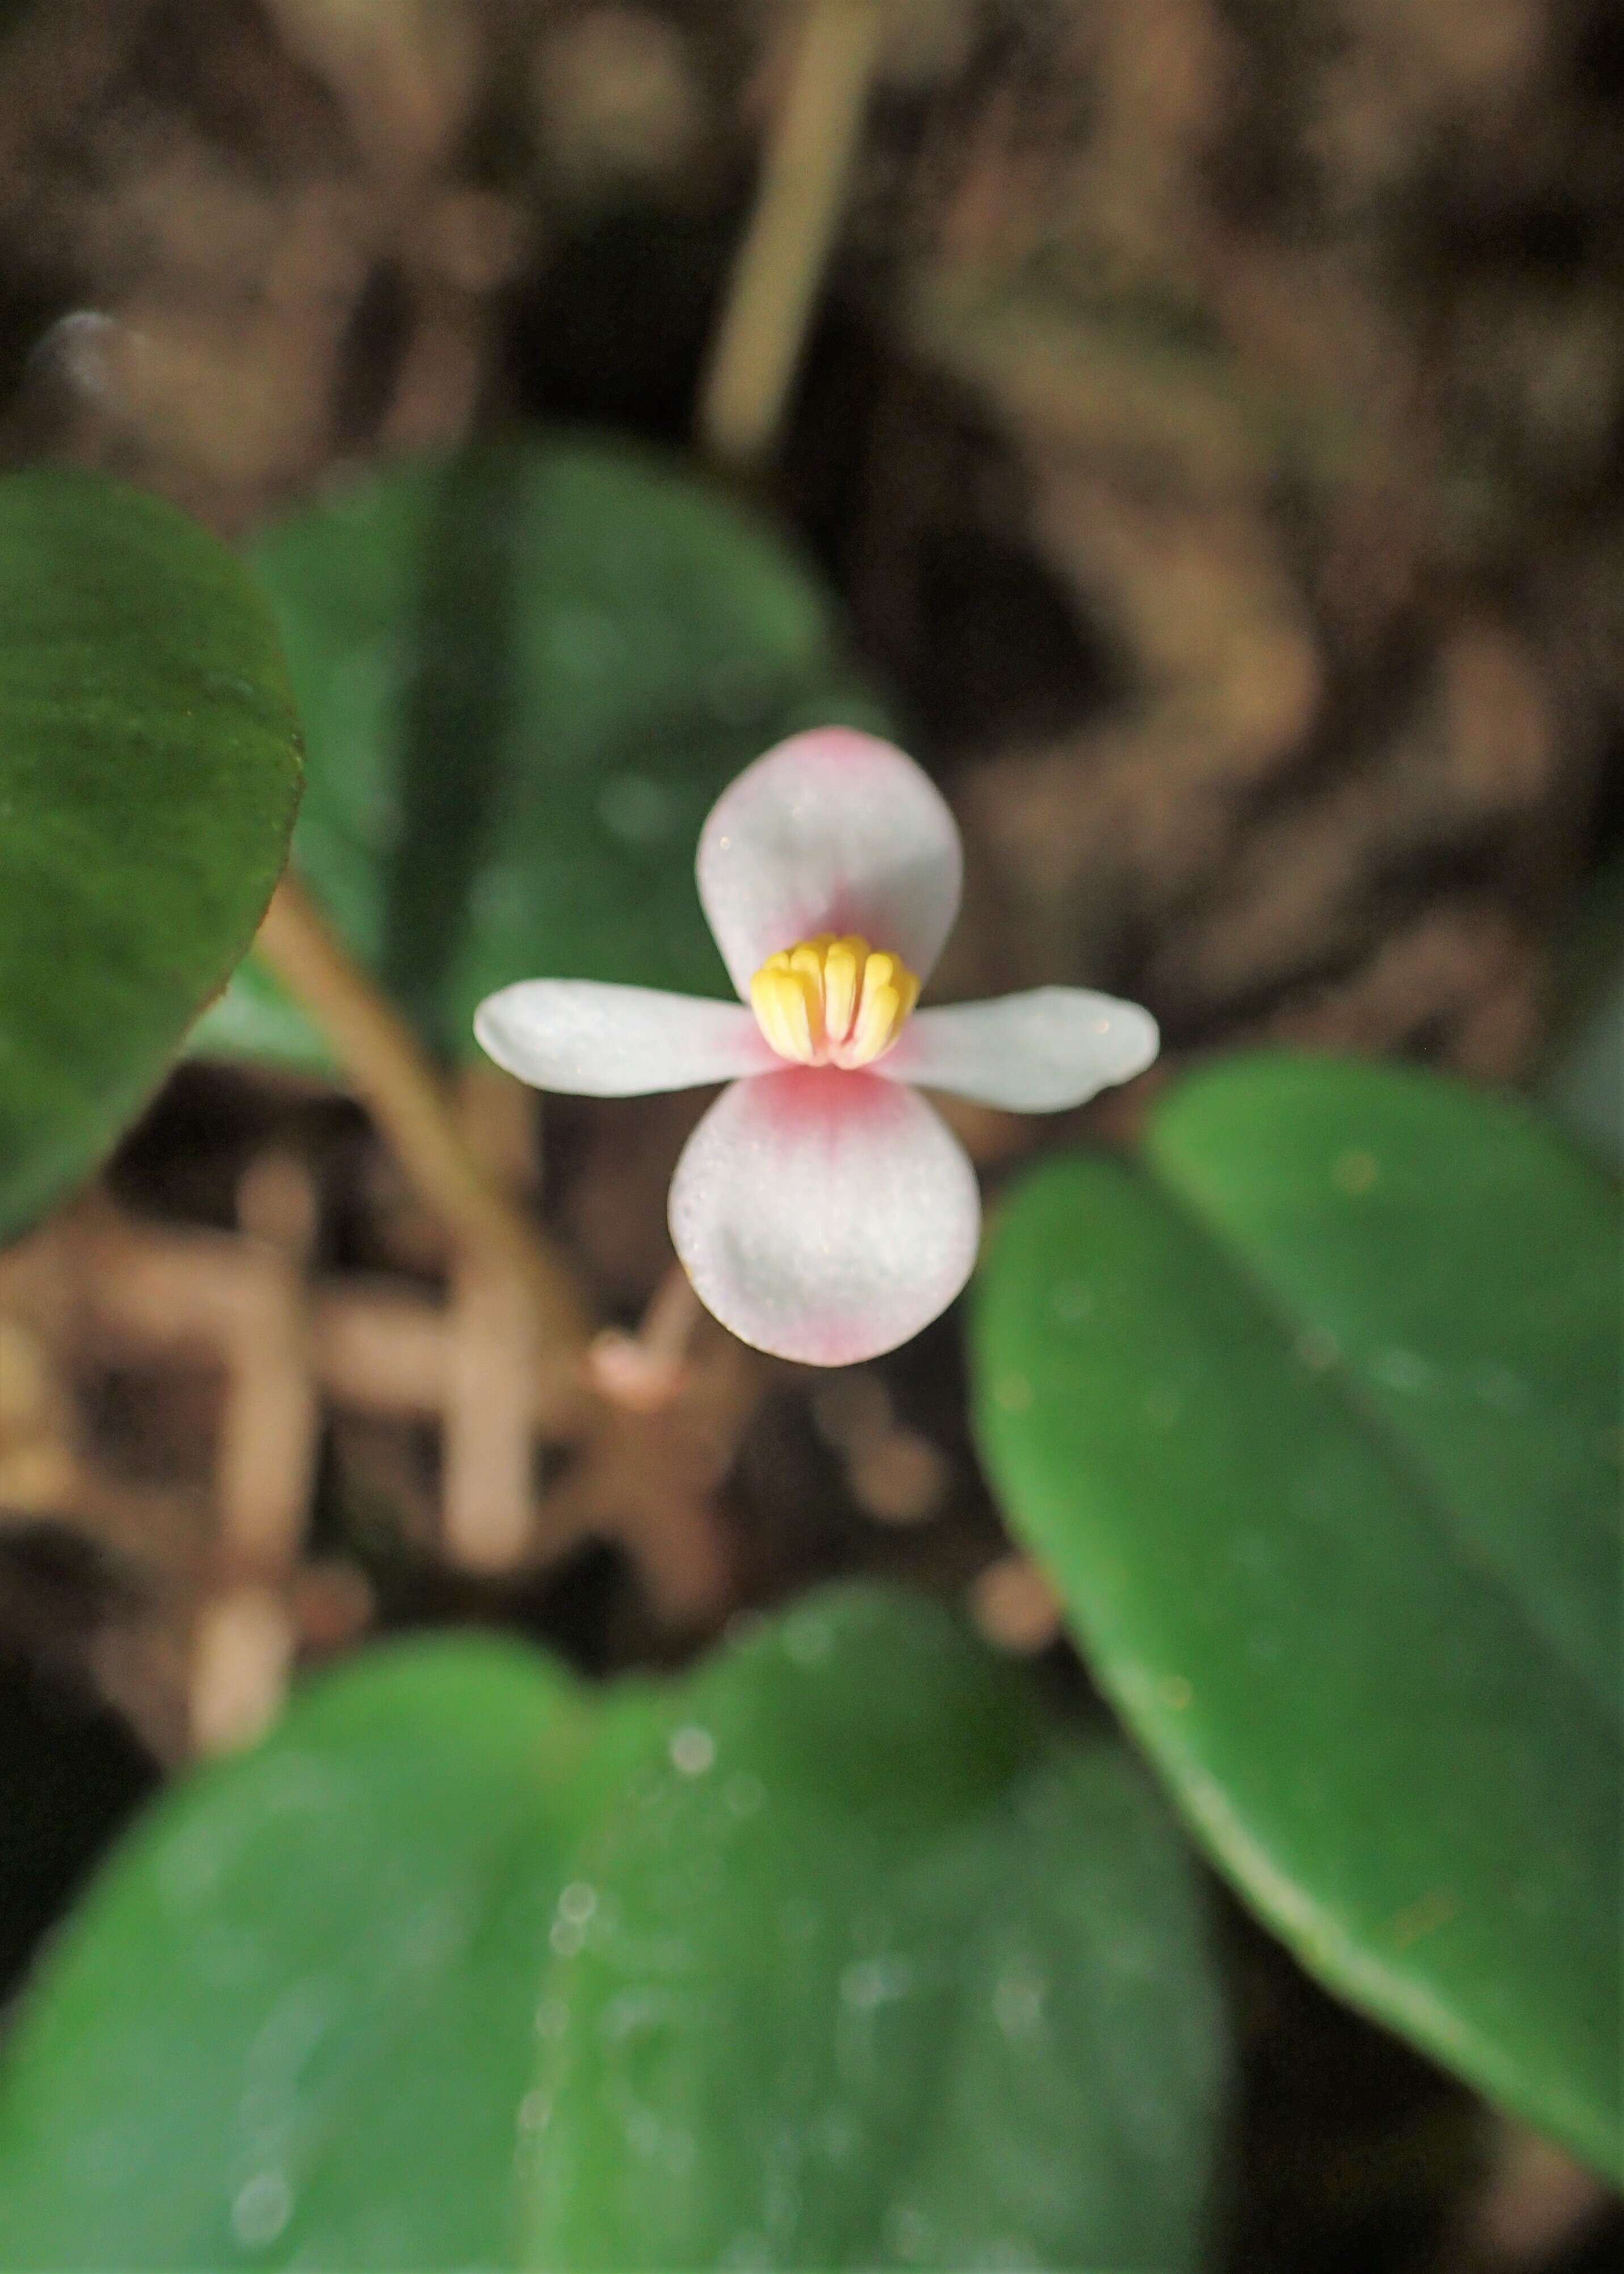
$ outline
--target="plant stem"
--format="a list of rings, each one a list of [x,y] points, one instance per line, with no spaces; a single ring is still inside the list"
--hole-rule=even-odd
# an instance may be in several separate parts
[[[810,0],[786,97],[768,137],[755,208],[739,252],[700,397],[697,426],[699,445],[714,462],[744,476],[757,472],[772,454],[839,216],[866,103],[881,24],[881,0]]]
[[[483,1171],[462,1135],[437,1072],[408,1028],[342,945],[304,889],[289,871],[279,884],[255,942],[258,953],[314,1020],[390,1143],[416,1190],[460,1241],[502,1262],[523,1277],[534,1303],[544,1360],[558,1376],[560,1404],[579,1397],[578,1366],[590,1331],[583,1304],[568,1268],[535,1224]]]

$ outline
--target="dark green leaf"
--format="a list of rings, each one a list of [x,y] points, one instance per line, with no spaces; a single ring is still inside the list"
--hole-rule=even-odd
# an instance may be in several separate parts
[[[1220,2076],[1218,2022],[1190,1877],[1167,1817],[1118,1745],[1061,1740],[1041,1727],[1026,1686],[929,1608],[857,1593],[813,1601],[701,1674],[677,1700],[649,1699],[659,1742],[633,1801],[606,1809],[577,1854],[564,1906],[583,1916],[549,1986],[530,2182],[532,2264],[551,2269],[720,2265],[1178,2268],[1194,2263],[1207,2191]]]
[[[922,1601],[856,1592],[817,1599],[677,1684],[589,1691],[518,1651],[461,1640],[379,1651],[305,1695],[258,1752],[197,1778],[161,1805],[100,1884],[32,1995],[0,2091],[0,2263],[11,2268],[715,2264],[735,2245],[762,2265],[969,2263],[1166,2268],[1191,2265],[1212,2162],[1222,2038],[1189,1863],[1164,1811],[1117,1746],[1062,1737],[1038,1717],[1026,1683]]]
[[[741,765],[787,732],[831,720],[883,729],[885,722],[840,651],[830,603],[781,541],[690,475],[625,448],[534,439],[390,471],[272,532],[256,558],[277,605],[309,740],[309,786],[296,841],[296,862],[350,943],[440,1050],[471,1055],[471,1013],[481,996],[518,978],[568,975],[726,994],[727,981],[698,907],[692,867],[699,829],[710,803]],[[320,1065],[321,1043],[265,975],[250,964],[200,1033],[200,1046]]]
[[[50,469],[0,482],[0,1238],[21,1226],[102,1155],[153,1089],[190,1023],[246,950],[281,868],[298,791],[298,736],[271,614],[249,578],[214,541],[167,505],[80,473]]]
[[[984,1279],[976,1327],[979,1429],[1011,1514],[1061,1587],[1091,1661],[1158,1760],[1214,1855],[1315,1971],[1497,2097],[1610,2169],[1620,2165],[1619,1219],[1606,1183],[1524,1111],[1410,1072],[1317,1060],[1259,1059],[1222,1065],[1177,1090],[1154,1119],[1146,1169],[1079,1157],[1041,1170],[1008,1206]]]
[[[511,2180],[515,2112],[529,2086],[535,1984],[564,1861],[544,1795],[568,1774],[583,1741],[581,1702],[543,1660],[488,1644],[446,1642],[377,1653],[348,1675],[312,1688],[261,1750],[184,1784],[154,1811],[95,1889],[32,2003],[0,2095],[0,2262],[9,2268],[208,2268],[297,2262],[342,2268],[514,2265],[518,2247]]]

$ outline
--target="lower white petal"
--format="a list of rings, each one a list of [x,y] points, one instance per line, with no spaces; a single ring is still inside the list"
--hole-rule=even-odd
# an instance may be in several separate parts
[[[688,1140],[672,1184],[669,1216],[674,1246],[702,1301],[740,1339],[779,1356],[813,1365],[846,1365],[871,1358],[911,1338],[944,1309],[965,1284],[975,1259],[981,1212],[975,1178],[966,1155],[932,1107],[909,1089],[864,1073],[827,1068],[789,1068],[734,1084],[711,1107]]]
[[[725,1081],[781,1063],[764,1041],[752,1013],[741,1005],[606,983],[539,980],[515,983],[484,999],[475,1014],[475,1035],[491,1058],[525,1081],[545,1090],[596,1096],[620,1096],[673,1090]]]
[[[984,1002],[916,1012],[892,1050],[874,1069],[883,1077],[955,1093],[1009,1111],[1054,1111],[1079,1106],[1105,1087],[1129,1080],[1153,1063],[1160,1045],[1156,1022],[1147,1012],[1131,1003],[1076,988],[1048,987]]]

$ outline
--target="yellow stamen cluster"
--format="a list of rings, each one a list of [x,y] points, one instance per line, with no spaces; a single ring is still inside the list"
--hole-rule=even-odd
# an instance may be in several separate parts
[[[797,1063],[854,1068],[873,1062],[892,1046],[917,999],[920,982],[897,956],[872,950],[861,937],[824,934],[771,956],[751,980],[751,1002],[763,1035],[778,1054]]]

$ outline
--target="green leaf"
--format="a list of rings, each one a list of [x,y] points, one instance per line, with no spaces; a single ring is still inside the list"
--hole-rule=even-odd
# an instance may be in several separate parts
[[[295,862],[350,942],[438,1050],[470,1056],[472,1010],[485,992],[530,975],[578,975],[715,994],[731,991],[698,906],[692,862],[708,807],[738,770],[783,734],[823,722],[887,726],[841,649],[831,603],[783,541],[697,479],[654,456],[590,441],[530,439],[390,470],[270,533],[256,556],[278,611],[309,739],[309,785],[296,841]],[[293,1005],[251,963],[199,1034],[202,1047],[320,1065],[323,1047]]]
[[[748,2249],[759,2265],[970,2263],[1165,2268],[1192,2265],[1212,2160],[1222,2039],[1192,1871],[1171,1820],[1117,1744],[1061,1736],[1037,1713],[1026,1682],[924,1601],[855,1590],[816,1599],[669,1687],[629,1683],[597,1693],[515,1648],[459,1638],[380,1649],[304,1693],[256,1753],[200,1774],[158,1807],[99,1883],[33,1992],[0,2086],[0,2264],[18,2268],[698,2266]]]
[[[1219,2073],[1217,2019],[1189,1876],[1167,1818],[1119,1745],[1058,1738],[1044,1728],[1024,1679],[990,1660],[938,1612],[881,1595],[815,1600],[700,1674],[678,1701],[653,1700],[658,1767],[592,1827],[563,1901],[585,1915],[579,1951],[556,1968],[547,2000],[530,2188],[531,2263],[544,2267],[986,2265],[1169,2269],[1193,2264],[1207,2187]]]
[[[0,2262],[9,2268],[214,2268],[295,2261],[340,2268],[514,2264],[513,2115],[529,2085],[534,1981],[562,1873],[561,1833],[543,1802],[584,1743],[583,1701],[544,1660],[488,1643],[456,1640],[383,1650],[304,1694],[267,1744],[177,1787],[147,1818],[88,1898],[27,2008],[0,2097]]]
[[[214,540],[166,504],[76,471],[46,469],[0,481],[0,1239],[18,1230],[95,1163],[146,1101],[195,1016],[246,950],[283,862],[299,784],[298,735],[271,613],[246,575]]]
[[[1620,2168],[1620,1785],[1617,1203],[1605,1181],[1524,1110],[1410,1071],[1327,1061],[1261,1058],[1224,1064],[1177,1089],[1153,1119],[1145,1167],[1079,1156],[1040,1170],[1008,1204],[983,1277],[975,1329],[980,1438],[1012,1519],[1061,1588],[1081,1643],[1214,1856],[1314,1972],[1496,2097],[1609,2170]]]

